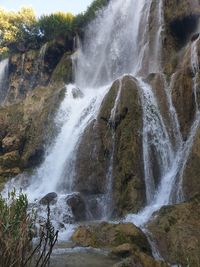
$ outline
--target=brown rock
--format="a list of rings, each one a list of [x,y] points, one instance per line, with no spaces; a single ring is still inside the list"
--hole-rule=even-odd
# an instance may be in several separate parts
[[[83,199],[80,195],[81,194],[75,194],[69,197],[68,197],[66,201],[69,206],[71,207],[75,222],[76,221],[83,221],[87,219],[87,214],[86,207],[85,203]]]
[[[21,142],[18,136],[5,136],[7,137],[3,138],[2,143],[2,148],[4,152],[8,152],[19,149],[19,148],[21,144]]]
[[[184,266],[199,266],[200,264],[200,196],[198,195],[191,200],[191,201],[173,206],[169,206],[163,207],[160,211],[156,213],[156,217],[153,221],[149,223],[148,227],[152,234],[156,242],[160,252],[163,258],[167,261],[172,264],[180,264]]]
[[[18,103],[5,106],[0,108],[0,129],[5,129],[0,136],[0,142],[1,160],[4,165],[4,175],[0,175],[0,179],[8,173],[8,177],[10,177],[10,172],[6,172],[5,165],[8,170],[14,167],[20,169],[21,171],[25,168],[29,168],[41,162],[43,151],[43,144],[48,141],[47,137],[52,133],[52,117],[62,98],[63,93],[63,89],[58,87],[51,86],[49,87],[41,87],[36,89],[31,93],[22,101]]]
[[[101,223],[99,224],[93,224],[86,226],[80,226],[74,233],[72,237],[72,241],[82,246],[90,246],[98,248],[114,248],[124,244],[128,244],[133,245],[138,249],[151,256],[151,249],[149,245],[146,237],[142,231],[131,223],[123,224],[119,224]]]
[[[117,247],[116,247],[112,250],[112,254],[120,257],[127,257],[131,255],[133,248],[130,243],[125,243],[121,245]]]
[[[184,198],[187,200],[194,196],[200,192],[200,184],[199,180],[200,172],[200,129],[198,129],[196,136],[194,139],[194,141],[191,152],[190,153],[188,161],[187,161],[183,175],[183,190]]]
[[[18,151],[13,151],[8,153],[7,153],[2,156],[0,156],[0,166],[4,168],[12,168],[16,166],[19,166],[20,156]]]

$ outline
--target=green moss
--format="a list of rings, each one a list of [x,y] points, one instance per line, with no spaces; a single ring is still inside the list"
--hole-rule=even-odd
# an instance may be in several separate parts
[[[69,53],[65,53],[60,61],[56,67],[52,75],[51,82],[53,83],[58,82],[56,83],[61,82],[66,84],[72,82],[72,63],[71,54]]]

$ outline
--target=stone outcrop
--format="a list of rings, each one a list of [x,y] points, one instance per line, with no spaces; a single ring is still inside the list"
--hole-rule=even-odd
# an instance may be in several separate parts
[[[30,93],[23,101],[0,108],[0,160],[1,164],[0,171],[0,181],[2,182],[11,177],[12,177],[21,172],[25,169],[37,165],[41,162],[44,152],[44,144],[48,142],[48,138],[53,132],[53,116],[63,96],[64,88],[53,85],[46,87],[39,87]]]
[[[162,208],[159,212],[155,214],[155,219],[149,223],[148,228],[152,232],[153,236],[156,241],[157,245],[162,256],[167,261],[172,264],[180,264],[183,266],[200,266],[200,195],[196,195],[195,197],[188,202],[172,206],[167,206]]]
[[[149,245],[146,237],[141,230],[132,224],[116,224],[102,223],[100,224],[94,224],[87,226],[79,226],[75,232],[72,237],[73,242],[80,246],[88,246],[96,248],[104,248],[111,249],[111,254],[123,259],[122,261],[115,265],[115,267],[123,266],[132,267],[130,266],[153,267],[165,267],[169,266],[166,263],[157,261],[153,259],[151,253],[151,249]]]
[[[29,92],[32,91],[39,86],[48,86],[50,82],[68,83],[72,81],[72,62],[70,56],[71,52],[65,52],[65,46],[57,41],[53,41],[48,43],[47,43],[39,50],[30,50],[23,54],[15,54],[10,57],[9,62],[8,70],[9,74],[8,81],[8,86],[6,96],[3,102],[6,104],[19,102],[21,99],[25,99]]]
[[[69,207],[71,208],[72,212],[75,222],[81,221],[85,221],[86,220],[88,216],[87,217],[87,212],[86,205],[83,198],[82,198],[80,194],[73,194],[73,195],[68,197],[66,201]]]
[[[178,117],[180,124],[180,129],[184,139],[186,139],[190,129],[195,117],[195,107],[194,82],[193,80],[194,76],[192,71],[191,62],[191,42],[184,51],[183,60],[179,63],[179,67],[175,73],[172,77],[171,88],[173,104],[174,104]],[[197,44],[198,52],[198,56],[200,60],[200,40]],[[199,103],[199,92],[198,88],[200,85],[200,80],[198,81],[199,85],[197,87],[197,100]]]
[[[190,153],[188,161],[187,161],[183,175],[183,185],[182,183],[183,188],[183,192],[184,198],[188,200],[189,199],[194,196],[198,193],[200,192],[200,184],[199,180],[200,174],[200,129],[198,129],[191,152]]]
[[[163,56],[165,68],[165,73],[172,74],[175,70],[178,63],[182,61],[182,54],[178,53],[177,52],[186,45],[197,30],[198,24],[198,19],[200,15],[200,6],[198,0],[194,1],[184,0],[181,1],[177,0],[176,1],[172,0],[164,0],[163,3],[164,19],[165,27],[163,35]]]
[[[64,96],[65,84],[72,81],[72,62],[69,50],[67,50],[66,44],[61,40],[55,40],[44,45],[39,51],[35,50],[28,51],[23,54],[15,54],[10,57],[8,69],[8,86],[6,89],[6,96],[0,107],[0,187],[8,179],[20,173],[27,168],[31,168],[40,164],[44,154],[44,145],[50,142],[51,137],[55,135],[55,131],[53,123],[53,117],[60,103]]]
[[[57,194],[54,192],[50,192],[52,193],[49,193],[42,198],[39,202],[41,205],[52,205],[56,203],[57,199]]]
[[[120,89],[120,81],[118,80],[115,82],[104,99],[97,119],[90,124],[85,131],[78,149],[76,165],[76,173],[75,190],[83,193],[92,194],[105,194],[107,189],[107,174],[109,169],[109,165],[113,163],[113,193],[112,197],[113,201],[113,215],[122,215],[128,212],[138,211],[145,204],[145,189],[143,177],[142,151],[141,146],[142,112],[138,90],[136,81],[132,77],[126,76],[121,80],[121,94],[119,102],[117,105],[114,121],[110,121],[112,109],[113,109],[117,95]],[[113,151],[115,149],[112,163],[110,162]],[[113,133],[115,137],[113,142],[112,137]]]

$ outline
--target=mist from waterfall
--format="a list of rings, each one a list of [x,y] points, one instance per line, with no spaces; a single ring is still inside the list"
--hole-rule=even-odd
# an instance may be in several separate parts
[[[155,34],[154,38],[150,38],[149,33],[150,14],[152,3],[152,1],[140,0],[132,0],[118,1],[110,1],[110,3],[88,27],[81,49],[77,64],[76,75],[76,82],[79,87],[97,87],[111,82],[126,73],[130,73],[136,75],[140,74],[144,76],[151,72],[159,71],[160,62],[158,57],[155,63],[154,56],[159,57],[160,44],[160,36],[163,28],[162,13],[162,0],[156,5],[155,14],[156,21]]]

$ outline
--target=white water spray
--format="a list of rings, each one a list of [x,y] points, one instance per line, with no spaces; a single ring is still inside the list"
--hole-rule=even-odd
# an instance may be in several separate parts
[[[5,59],[0,62],[0,103],[5,99],[6,93],[6,81],[8,74],[8,66],[9,60],[7,59]]]
[[[107,187],[106,185],[107,188],[103,203],[102,208],[103,206],[102,218],[105,219],[109,220],[111,218],[113,205],[112,201],[113,181],[113,169],[115,150],[115,141],[116,143],[115,136],[116,135],[115,128],[115,118],[117,110],[120,100],[122,88],[122,79],[119,79],[119,86],[118,91],[116,96],[114,105],[111,111],[109,122],[109,123],[111,130],[112,138],[111,143],[112,141],[111,148],[111,154],[109,162],[109,166],[106,177]]]

